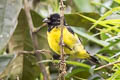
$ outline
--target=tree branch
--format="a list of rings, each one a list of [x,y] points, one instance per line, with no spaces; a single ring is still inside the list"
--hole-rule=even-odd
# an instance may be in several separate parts
[[[20,53],[25,54],[29,54],[40,53],[40,54],[43,53],[50,53],[50,51],[49,50],[45,50],[43,49],[41,50],[29,51],[19,51],[18,54],[22,54]]]
[[[40,31],[42,27],[43,28],[45,26],[47,26],[47,23],[42,24],[40,27],[39,27],[34,30],[34,33],[36,33]]]
[[[111,66],[115,64],[120,63],[120,61],[115,61],[117,62],[114,62],[101,66],[95,69],[95,70],[99,70],[109,66]]]
[[[38,48],[39,48],[36,34],[34,32],[34,28],[31,15],[30,13],[30,9],[29,5],[28,0],[24,0],[24,7],[26,16],[30,30],[30,35],[32,40],[34,51],[38,50]],[[44,77],[44,80],[49,80],[49,74],[48,76],[47,72],[45,68],[45,65],[41,63],[39,63],[40,68],[42,73]],[[41,56],[39,56],[38,52],[35,52],[35,55],[39,62],[40,61],[42,60],[42,58]]]
[[[60,0],[60,17],[61,15],[60,22],[61,30],[60,43],[60,54],[61,52],[60,59],[61,59],[60,66],[60,73],[58,79],[59,80],[65,80],[64,75],[65,77],[66,71],[66,65],[64,55],[65,55],[64,51],[64,47],[63,36],[64,22],[64,7],[63,0]]]

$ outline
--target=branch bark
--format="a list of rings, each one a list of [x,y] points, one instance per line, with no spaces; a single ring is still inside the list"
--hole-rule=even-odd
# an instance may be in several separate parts
[[[36,34],[34,32],[34,28],[31,15],[30,12],[30,8],[28,0],[24,0],[24,7],[26,16],[28,23],[28,25],[30,30],[30,34],[32,41],[35,54],[35,55],[39,62],[40,60],[41,62],[42,58],[43,57],[39,56],[40,55],[36,52],[35,51],[39,49],[37,48],[39,48]],[[41,63],[39,63],[40,68],[42,73],[44,77],[44,80],[49,80],[49,74],[48,76],[47,72],[45,68],[45,65]]]
[[[50,54],[51,52],[48,50],[46,50],[42,49],[44,50],[40,50],[30,51],[19,51],[18,54],[22,54],[20,53],[25,54],[29,54],[40,53],[40,54],[43,53],[41,54],[48,53]]]
[[[45,26],[47,26],[47,23],[42,24],[40,27],[39,27],[34,30],[34,33],[36,33],[40,31],[42,27],[43,28]]]
[[[109,66],[111,66],[115,64],[120,63],[120,61],[115,61],[117,62],[114,62],[101,66],[95,69],[95,70],[99,70],[105,68]]]
[[[65,80],[65,77],[64,77],[66,73],[66,65],[64,55],[65,55],[64,51],[64,47],[63,36],[64,22],[64,7],[63,0],[60,0],[60,15],[61,17],[60,22],[61,30],[60,43],[60,54],[61,52],[60,59],[61,59],[60,66],[60,71],[59,75],[58,80]]]

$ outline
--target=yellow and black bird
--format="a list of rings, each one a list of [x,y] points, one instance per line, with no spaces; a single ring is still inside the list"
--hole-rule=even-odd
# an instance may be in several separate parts
[[[94,62],[98,63],[96,58],[95,58],[88,53],[85,49],[81,43],[81,42],[76,33],[74,33],[74,31],[68,26],[67,25],[64,19],[64,24],[63,35],[64,49],[65,53],[70,55],[76,58],[85,59],[89,59]],[[43,22],[47,23],[48,25],[47,37],[50,48],[55,52],[60,55],[60,44],[59,46],[61,33],[60,20],[60,15],[57,13],[53,14],[52,14],[48,17],[43,20]]]

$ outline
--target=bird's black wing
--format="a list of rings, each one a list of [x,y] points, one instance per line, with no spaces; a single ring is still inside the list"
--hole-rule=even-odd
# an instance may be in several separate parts
[[[69,32],[73,34],[74,34],[74,31],[68,26],[66,26]]]
[[[64,48],[65,47],[72,51],[72,47],[71,49],[67,44],[64,44]]]

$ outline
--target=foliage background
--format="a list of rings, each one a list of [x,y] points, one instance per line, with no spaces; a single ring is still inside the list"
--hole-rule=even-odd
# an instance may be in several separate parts
[[[117,61],[119,61],[120,49],[120,9],[119,4],[120,6],[120,0],[65,0],[64,3],[66,7],[65,10],[65,18],[67,22],[68,26],[69,24],[73,30],[78,34],[81,39],[82,42],[85,47],[91,54],[96,56],[102,65],[110,63]],[[23,6],[23,1],[21,0],[0,0],[0,79],[11,80],[15,80],[19,78],[21,80],[43,80],[43,76],[37,63],[39,63],[38,62],[33,54],[16,54],[20,51],[33,51],[33,47],[29,32],[28,24],[26,18],[26,17]],[[120,80],[120,66],[119,64],[115,64],[112,66],[108,66],[107,68],[98,70],[93,70],[97,67],[102,66],[97,64],[95,65],[86,60],[74,59],[68,57],[66,61],[67,65],[67,72],[66,77],[65,75],[66,80],[105,80],[103,79],[110,80]],[[31,5],[31,14],[34,26],[36,28],[42,25],[42,20],[46,17],[53,13],[59,13],[59,1],[57,0],[30,0]],[[53,63],[58,63],[59,61],[55,59],[54,61],[52,60],[53,56],[57,56],[51,50],[51,54],[47,53],[41,54],[40,55],[43,59],[41,62],[45,64],[51,80],[56,80],[59,70],[58,66]],[[50,50],[47,42],[46,35],[47,27],[43,27],[37,34],[39,45],[39,49],[43,49]],[[59,59],[58,56],[57,59]]]

